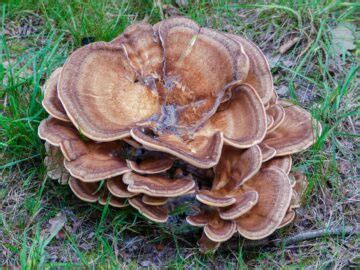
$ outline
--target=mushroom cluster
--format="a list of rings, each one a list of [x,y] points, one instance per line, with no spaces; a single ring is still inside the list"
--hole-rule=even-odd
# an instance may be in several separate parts
[[[237,233],[248,239],[262,239],[292,221],[306,185],[306,179],[302,174],[290,174],[292,163],[291,155],[307,148],[314,143],[316,133],[320,132],[320,126],[307,111],[289,102],[279,101],[273,89],[273,80],[266,58],[258,47],[243,37],[200,27],[194,22],[185,18],[171,18],[153,25],[138,23],[130,26],[118,37],[110,42],[96,42],[85,46],[73,52],[62,67],[56,69],[45,84],[43,106],[50,116],[41,122],[38,131],[40,138],[46,141],[47,156],[45,161],[48,171],[48,176],[68,185],[76,196],[87,202],[98,202],[120,208],[130,205],[152,221],[167,222],[170,203],[180,197],[191,196],[194,207],[200,212],[185,219],[190,225],[205,227],[199,243],[204,250],[214,249]]]

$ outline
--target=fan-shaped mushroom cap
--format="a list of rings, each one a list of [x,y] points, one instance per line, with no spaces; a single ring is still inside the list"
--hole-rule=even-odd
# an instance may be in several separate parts
[[[142,145],[130,137],[126,138],[121,139],[129,145],[136,149],[138,149],[142,148]]]
[[[258,144],[259,148],[260,147],[262,155],[262,162],[265,162],[269,160],[275,156],[276,154],[276,150],[273,148],[262,142],[263,143]]]
[[[200,227],[204,227],[204,232],[208,238],[212,241],[217,242],[222,242],[227,240],[231,238],[236,231],[236,226],[235,222],[221,219],[217,211],[213,210],[204,210],[197,215],[189,216],[186,219],[188,223],[194,226]]]
[[[278,228],[286,213],[290,203],[292,191],[289,179],[283,171],[275,167],[271,168],[263,169],[245,184],[258,192],[259,196],[257,204],[248,212],[236,219],[237,229],[239,233],[246,238],[251,239],[261,239],[271,234]]]
[[[236,202],[232,205],[228,207],[220,209],[220,217],[225,220],[232,220],[237,218],[251,210],[258,200],[258,193],[254,190],[250,190],[248,191],[244,191],[240,193],[237,194],[236,198]]]
[[[308,183],[306,179],[305,175],[304,175],[300,173],[293,173],[289,175],[290,179],[293,178],[292,189],[292,194],[289,208],[286,214],[278,228],[280,228],[284,227],[289,224],[293,221],[296,215],[295,209],[300,207],[300,203],[302,194],[303,194],[306,189]]]
[[[149,119],[156,122],[159,129],[171,127],[176,128],[196,128],[205,121],[214,113],[225,90],[231,82],[245,80],[248,69],[248,59],[241,46],[231,39],[220,33],[209,29],[201,29],[193,22],[186,19],[177,18],[163,21],[154,28],[144,23],[133,25],[126,29],[123,35],[110,43],[99,42],[82,47],[73,53],[63,67],[59,84],[59,97],[70,119],[87,137],[99,141],[109,141],[126,137],[129,131],[136,123]],[[160,45],[157,31],[159,31],[161,41]]]
[[[225,143],[238,148],[246,148],[259,143],[264,139],[266,133],[267,125],[265,109],[260,99],[253,88],[250,85],[244,84],[233,85],[232,98],[227,103],[226,109],[221,110],[217,112],[211,117],[202,130],[198,131],[199,134],[211,134],[215,131],[221,131],[224,135],[224,139]]]
[[[279,104],[275,104],[266,110],[267,115],[269,116],[273,119],[273,123],[272,124],[268,129],[267,131],[268,133],[273,131],[277,129],[284,120],[285,118],[285,112],[282,106],[278,105]]]
[[[66,114],[65,110],[63,106],[58,97],[58,95],[57,86],[60,75],[62,68],[57,68],[57,69],[53,71],[53,72],[45,84],[44,97],[42,104],[45,110],[52,116],[60,120],[64,121],[69,122],[70,120]]]
[[[198,227],[204,227],[210,221],[211,217],[211,213],[210,213],[207,211],[203,211],[195,215],[189,216],[186,217],[186,220],[190,225]]]
[[[321,128],[319,124],[311,118],[311,114],[303,109],[297,106],[287,102],[278,102],[283,108],[285,112],[285,118],[279,126],[279,127],[272,132],[267,134],[263,142],[276,150],[276,156],[282,156],[291,154],[296,153],[305,149],[309,147],[314,143],[315,139],[314,128],[314,123],[319,133]]]
[[[167,221],[168,217],[168,210],[166,206],[155,206],[144,204],[141,198],[142,197],[134,197],[129,199],[129,204],[136,209],[142,214],[146,217],[153,221],[162,223]]]
[[[116,197],[123,198],[129,198],[134,196],[138,194],[139,193],[134,193],[127,190],[127,186],[123,181],[122,176],[116,176],[118,177],[114,177],[107,180],[107,188],[112,195]]]
[[[218,190],[230,184],[229,189],[233,189],[234,187],[238,187],[244,183],[248,180],[258,172],[261,166],[262,162],[262,154],[260,148],[256,145],[251,147],[247,149],[237,149],[231,146],[224,145],[222,152],[221,159],[214,169],[215,173],[215,179],[213,180],[212,187],[213,190]]]
[[[143,204],[144,203],[148,205],[165,205],[167,202],[168,198],[164,197],[155,197],[144,194],[142,197]]]
[[[241,81],[246,78],[248,70],[248,58],[241,46],[223,34],[210,29],[201,28],[191,20],[183,18],[172,18],[158,23],[159,34],[164,50],[165,57],[164,68],[164,76],[165,84],[171,85],[171,91],[166,92],[166,102],[172,104],[181,105],[181,113],[179,120],[179,125],[197,126],[209,117],[217,107],[228,84],[238,80]]]
[[[220,246],[220,242],[216,242],[211,240],[207,237],[205,233],[203,233],[201,237],[198,242],[198,243],[200,247],[202,252],[214,251]]]
[[[241,188],[230,189],[222,188],[222,189],[213,191],[207,190],[200,190],[196,196],[196,199],[205,204],[210,206],[219,207],[220,215],[223,219],[227,220],[231,220],[242,215],[248,211],[256,204],[258,199],[258,195],[256,191],[252,190],[248,190]]]
[[[117,41],[112,41],[112,43],[121,46],[124,50],[126,56],[131,66],[139,77],[145,80],[153,78],[158,78],[162,75],[163,57],[163,50],[156,30],[149,24],[142,22],[131,25],[125,29],[125,31]]]
[[[92,141],[84,142],[78,132],[71,124],[53,118],[49,118],[42,121],[38,129],[39,137],[45,140],[55,146],[59,146],[66,159],[64,162],[65,168],[69,171],[71,175],[86,182],[92,182],[123,174],[124,173],[130,171],[123,159],[118,156],[123,150],[122,144],[118,142],[98,143]]]
[[[75,160],[69,161],[65,160],[64,164],[67,170],[73,175],[86,182],[93,182],[112,177],[131,171],[126,165],[126,161],[118,156],[118,153],[121,153],[123,149],[119,142],[109,142],[100,144],[94,143],[88,145],[88,153],[82,156]]]
[[[262,168],[267,168],[276,167],[282,170],[287,174],[289,174],[290,171],[292,166],[292,159],[290,155],[286,156],[277,157],[273,158],[263,164]]]
[[[188,177],[186,178],[173,179],[169,179],[163,176],[157,175],[152,175],[144,176],[138,175],[132,172],[128,172],[123,177],[123,182],[128,185],[127,189],[131,192],[138,193],[142,193],[146,194],[150,196],[159,197],[176,197],[185,194],[195,186],[194,180]]]
[[[213,182],[211,190],[200,190],[196,195],[197,200],[207,205],[219,207],[226,207],[234,204],[238,201],[241,205],[242,198],[240,198],[243,192],[244,191],[237,189],[258,172],[262,163],[261,149],[256,145],[246,150],[237,149],[230,146],[224,146],[221,159],[215,169],[215,178]],[[240,207],[240,205],[236,205],[233,210],[235,211],[236,207]]]
[[[295,211],[291,210],[289,210],[286,214],[282,221],[281,222],[277,229],[283,228],[284,227],[291,223],[295,218],[296,214]]]
[[[100,205],[106,205],[107,203],[108,197],[109,199],[109,205],[118,208],[123,208],[127,206],[126,201],[125,199],[118,198],[110,195],[106,193],[101,196],[98,201]]]
[[[183,139],[180,137],[170,133],[166,134],[158,134],[154,133],[153,129],[149,127],[138,127],[131,130],[131,136],[137,141],[141,143],[145,146],[151,149],[171,154],[199,168],[210,168],[217,164],[220,158],[223,141],[222,133],[218,132],[210,136],[196,135],[189,139]]]
[[[99,194],[100,183],[87,183],[73,177],[70,177],[69,182],[68,181],[69,186],[75,195],[80,199],[87,202],[95,202],[98,200],[100,193]]]
[[[155,174],[159,173],[164,172],[171,168],[173,164],[173,160],[171,158],[159,157],[161,158],[154,157],[152,158],[150,157],[143,160],[138,163],[134,161],[128,160],[127,159],[127,164],[128,166],[131,170],[141,174]]]
[[[230,193],[227,189],[223,188],[219,190],[200,190],[196,195],[196,199],[201,202],[207,205],[217,207],[226,207],[232,205],[236,203],[236,199],[234,195],[232,194],[228,194]]]
[[[64,65],[58,85],[58,95],[66,111],[68,116],[76,127],[89,138],[99,141],[111,141],[129,136],[129,129],[138,122],[148,118],[160,110],[159,104],[158,95],[148,87],[137,81],[136,73],[129,64],[121,46],[115,46],[111,44],[102,42],[98,42],[84,46],[72,53]]]
[[[253,43],[243,37],[231,34],[226,34],[230,37],[238,42],[243,48],[249,58],[249,70],[248,75],[245,82],[251,85],[256,90],[264,104],[269,102],[273,94],[273,80],[269,64],[265,56],[259,48]]]
[[[267,108],[268,109],[274,105],[278,103],[279,99],[277,93],[274,91],[273,91],[270,99],[268,103],[266,104]]]
[[[204,228],[204,232],[209,239],[215,242],[223,242],[231,238],[236,231],[236,225],[234,221],[225,220],[221,219],[217,213],[212,213],[211,218]]]
[[[60,148],[66,160],[73,160],[83,155],[87,152],[87,147],[78,134],[77,130],[73,127],[71,123],[67,123],[51,117],[49,117],[41,122],[38,129],[38,134],[41,139],[45,140],[52,145],[60,147]]]
[[[271,116],[267,114],[266,113],[267,126],[267,130],[270,130],[272,127],[274,123],[274,118]]]

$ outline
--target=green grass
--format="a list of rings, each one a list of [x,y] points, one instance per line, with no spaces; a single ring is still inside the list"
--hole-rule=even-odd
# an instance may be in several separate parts
[[[213,268],[225,262],[228,269],[241,269],[266,266],[272,269],[277,267],[300,268],[312,265],[322,269],[330,265],[326,253],[334,254],[336,260],[343,260],[344,239],[322,239],[312,242],[312,246],[288,251],[285,247],[259,250],[242,250],[239,240],[239,250],[222,250],[215,255],[211,254],[202,255],[196,248],[196,240],[200,230],[181,225],[173,227],[153,224],[128,210],[121,211],[106,207],[79,202],[67,188],[47,179],[42,161],[44,157],[43,142],[37,137],[37,126],[46,115],[41,105],[42,96],[41,87],[55,68],[61,66],[69,54],[80,46],[84,38],[109,41],[118,35],[132,22],[144,19],[154,23],[167,16],[165,4],[175,6],[174,1],[96,1],[92,0],[60,1],[17,1],[0,3],[1,25],[0,48],[0,110],[1,155],[0,198],[2,208],[0,226],[1,248],[5,253],[0,254],[0,264],[16,264],[25,269],[48,267],[102,266],[107,268],[126,267],[135,269],[143,258],[141,248],[128,261],[119,250],[118,243],[129,241],[128,236],[157,245],[165,245],[170,242],[174,243],[173,251],[160,263],[170,268],[182,269],[188,266],[195,268]],[[287,98],[304,106],[321,122],[323,129],[316,144],[297,158],[294,169],[304,171],[309,178],[310,186],[304,200],[307,217],[301,220],[306,228],[319,228],[334,224],[350,223],[354,220],[353,203],[346,202],[354,195],[352,190],[356,185],[355,165],[358,161],[359,117],[358,49],[339,56],[334,52],[331,31],[338,23],[355,23],[355,14],[359,9],[359,4],[340,1],[277,1],[269,5],[257,3],[233,4],[226,1],[197,1],[177,8],[179,13],[192,19],[202,25],[247,36],[274,58],[279,55],[277,48],[289,38],[291,33],[302,39],[277,62],[272,64],[275,86],[288,86]],[[67,233],[63,241],[47,233],[48,221],[61,211],[68,212],[68,224],[80,223],[80,229],[74,233]],[[35,24],[35,30],[22,36],[18,31],[20,24]],[[350,162],[350,173],[342,172],[341,167],[344,161]],[[280,235],[287,235],[292,229],[280,230]],[[296,255],[296,261],[289,260],[289,252]],[[51,258],[59,249],[62,257]],[[291,66],[286,65],[284,61],[291,61]],[[157,3],[162,3],[161,9]]]

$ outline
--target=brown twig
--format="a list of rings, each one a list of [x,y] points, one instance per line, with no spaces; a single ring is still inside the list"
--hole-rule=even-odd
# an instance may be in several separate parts
[[[344,236],[352,234],[359,234],[360,231],[358,226],[344,226],[346,227],[327,228],[310,231],[305,232],[301,232],[292,236],[282,239],[272,239],[274,240],[268,238],[254,241],[246,240],[239,244],[234,242],[230,243],[226,246],[231,249],[239,247],[239,246],[245,249],[249,249],[253,248],[269,246],[281,246],[279,245],[287,246],[296,243],[317,238],[321,237],[342,235]]]

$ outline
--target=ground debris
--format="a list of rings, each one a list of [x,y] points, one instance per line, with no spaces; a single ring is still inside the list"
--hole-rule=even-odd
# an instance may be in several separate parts
[[[300,42],[300,37],[294,37],[290,39],[280,46],[279,49],[280,54],[284,54],[290,50],[299,40]]]

